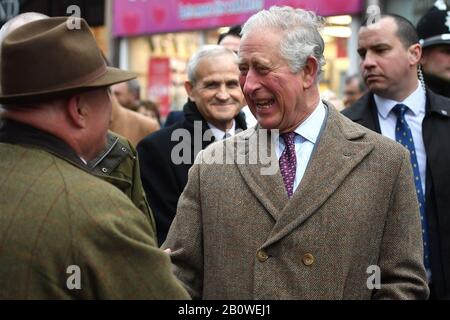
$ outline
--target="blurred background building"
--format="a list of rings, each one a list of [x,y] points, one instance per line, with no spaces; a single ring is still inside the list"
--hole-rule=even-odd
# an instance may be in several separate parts
[[[342,98],[345,77],[359,72],[359,58],[356,51],[357,45],[357,32],[370,6],[378,6],[381,12],[397,13],[407,18],[416,24],[418,20],[433,4],[435,0],[260,0],[88,0],[0,0],[0,25],[19,13],[34,11],[53,16],[73,15],[66,10],[73,5],[80,7],[81,15],[91,26],[101,48],[114,65],[137,73],[141,88],[141,99],[150,99],[159,103],[161,115],[164,118],[170,110],[179,110],[186,101],[186,96],[183,84],[186,78],[185,69],[187,60],[201,45],[216,43],[220,33],[225,32],[229,26],[244,23],[249,16],[262,9],[275,5],[288,5],[312,10],[325,17],[327,23],[322,33],[326,44],[325,56],[327,61],[321,83],[322,92],[332,91]]]

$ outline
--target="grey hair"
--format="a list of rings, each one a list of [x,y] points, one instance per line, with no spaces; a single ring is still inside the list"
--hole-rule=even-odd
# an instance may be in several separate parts
[[[140,97],[140,90],[141,88],[138,80],[137,79],[134,79],[127,81],[127,84],[129,92],[135,95],[136,99],[139,99]]]
[[[198,66],[202,59],[206,58],[210,58],[222,56],[227,55],[232,57],[234,62],[238,65],[238,58],[236,54],[231,50],[219,45],[204,45],[191,57],[187,65],[187,72],[188,80],[194,85],[196,84],[197,78],[196,80]]]
[[[243,26],[241,34],[243,37],[252,32],[261,32],[265,28],[270,28],[277,31],[281,30],[283,33],[280,43],[280,54],[287,62],[292,72],[297,74],[305,65],[308,57],[312,56],[318,61],[319,67],[317,73],[317,78],[322,73],[322,68],[325,64],[324,51],[324,42],[319,30],[324,26],[324,19],[313,12],[284,6],[284,7],[273,6],[268,10],[263,10],[250,17],[248,21]]]

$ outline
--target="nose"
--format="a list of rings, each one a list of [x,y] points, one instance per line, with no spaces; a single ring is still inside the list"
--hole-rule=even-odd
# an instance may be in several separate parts
[[[241,86],[243,91],[245,95],[250,95],[256,91],[260,86],[260,84],[257,76],[253,70],[249,70],[246,75],[247,76],[242,76],[243,78],[241,81]]]
[[[230,95],[227,88],[225,84],[222,84],[219,89],[219,90],[216,94],[216,98],[221,101],[227,101],[229,99]]]
[[[364,58],[361,58],[361,65],[362,69],[369,69],[375,67],[376,63],[376,60],[374,56],[371,52],[368,51],[365,55]]]

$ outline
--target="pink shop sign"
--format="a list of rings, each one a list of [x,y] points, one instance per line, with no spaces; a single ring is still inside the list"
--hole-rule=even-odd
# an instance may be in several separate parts
[[[114,18],[113,31],[114,36],[128,36],[205,29],[244,23],[250,16],[260,10],[269,8],[274,5],[286,5],[311,10],[323,16],[360,13],[363,9],[363,0],[245,0],[114,0],[113,14]]]

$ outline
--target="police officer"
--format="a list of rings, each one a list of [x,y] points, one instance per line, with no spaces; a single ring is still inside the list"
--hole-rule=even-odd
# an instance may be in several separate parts
[[[434,92],[450,98],[450,13],[444,1],[440,0],[435,2],[434,6],[420,19],[417,25],[417,30],[423,49],[423,54],[421,60],[422,67],[426,85]]]

